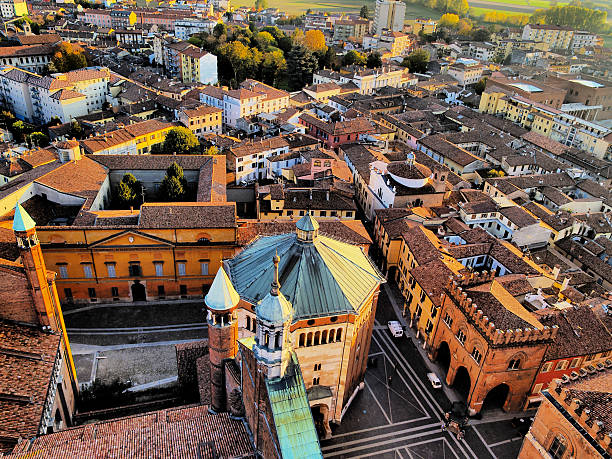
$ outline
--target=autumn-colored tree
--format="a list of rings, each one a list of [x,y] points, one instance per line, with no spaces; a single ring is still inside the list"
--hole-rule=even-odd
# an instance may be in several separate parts
[[[441,27],[454,28],[458,25],[459,21],[459,16],[456,14],[450,13],[446,13],[441,16],[441,17],[438,22],[438,26]]]
[[[315,52],[324,53],[328,50],[325,42],[325,37],[322,31],[318,30],[309,30],[305,33],[304,44],[311,52]]]
[[[67,42],[62,42],[56,46],[53,54],[52,61],[53,66],[57,71],[62,73],[86,67],[88,65],[82,48],[78,45]]]

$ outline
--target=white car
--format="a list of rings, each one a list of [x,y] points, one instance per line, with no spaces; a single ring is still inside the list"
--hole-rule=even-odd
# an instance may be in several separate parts
[[[436,374],[432,372],[426,374],[429,381],[434,389],[439,389],[443,386],[442,385],[440,380]]]
[[[403,329],[399,321],[389,321],[388,323],[388,327],[391,333],[394,337],[399,337],[403,336]]]

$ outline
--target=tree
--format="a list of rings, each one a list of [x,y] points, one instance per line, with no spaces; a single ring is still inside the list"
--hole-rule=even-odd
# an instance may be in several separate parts
[[[479,28],[477,29],[472,31],[472,38],[477,41],[484,42],[489,40],[490,38],[490,33],[487,29],[483,28]]]
[[[457,27],[457,31],[459,35],[465,36],[469,35],[472,29],[472,25],[471,21],[467,18],[462,18],[459,22]]]
[[[481,95],[483,92],[486,86],[487,78],[485,77],[483,78],[482,78],[474,85],[474,89],[476,94]]]
[[[289,79],[289,85],[291,90],[298,90],[312,83],[312,74],[318,69],[318,62],[316,58],[306,47],[299,43],[293,46],[287,57],[287,71]]]
[[[274,86],[278,83],[279,78],[287,68],[287,64],[282,51],[278,50],[265,53],[262,60],[260,71],[260,79],[265,83]]]
[[[53,67],[59,72],[65,73],[72,70],[83,68],[87,66],[87,62],[82,48],[78,45],[66,42],[62,42],[55,47],[52,60]]]
[[[267,9],[267,0],[255,0],[255,9],[258,11]]]
[[[227,34],[227,27],[224,23],[220,22],[218,23],[217,23],[213,29],[213,33],[214,37],[218,39],[222,36]]]
[[[457,25],[459,21],[459,16],[456,14],[450,13],[446,13],[441,16],[441,17],[438,22],[438,26],[440,27],[455,28]]]
[[[430,56],[426,50],[422,49],[417,49],[408,55],[403,61],[401,65],[405,67],[408,67],[410,72],[415,73],[423,73],[426,71]]]
[[[255,34],[255,40],[259,49],[263,50],[267,50],[271,46],[275,46],[276,42],[275,38],[268,32],[262,32]]]
[[[377,68],[382,66],[382,59],[380,54],[376,52],[369,54],[367,58],[366,65],[369,68]]]
[[[16,139],[20,142],[23,142],[25,133],[27,129],[27,128],[24,122],[20,120],[13,122],[11,126],[11,131]]]
[[[185,199],[187,194],[186,190],[187,182],[184,176],[183,168],[174,161],[166,170],[166,174],[160,186],[159,192],[161,200],[170,201],[179,201]]]
[[[195,135],[188,129],[184,127],[176,127],[169,130],[163,144],[163,151],[167,154],[187,154],[191,152],[199,145],[199,142]]]
[[[45,147],[49,145],[49,137],[41,132],[32,132],[29,136],[30,141],[33,147],[35,146],[38,147]]]
[[[206,155],[215,155],[219,154],[219,148],[213,145],[207,148],[204,153]]]
[[[366,56],[354,50],[351,50],[344,55],[342,59],[342,66],[359,65],[366,65]]]
[[[134,175],[130,173],[125,173],[115,191],[115,202],[117,207],[122,208],[137,207],[141,203],[140,198],[143,192],[143,186],[140,181],[137,180]]]
[[[359,12],[360,17],[365,19],[369,19],[369,12],[368,7],[367,5],[363,5],[360,10],[360,14]]]
[[[319,52],[324,53],[327,51],[327,47],[325,43],[325,37],[322,31],[318,30],[309,30],[305,33],[304,42],[304,46],[312,52]]]

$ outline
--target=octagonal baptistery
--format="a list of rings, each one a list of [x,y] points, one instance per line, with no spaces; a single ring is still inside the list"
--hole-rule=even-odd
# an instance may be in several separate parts
[[[312,216],[306,215],[296,223],[296,232],[258,238],[232,259],[225,263],[226,270],[242,301],[239,316],[240,336],[252,336],[256,330],[255,306],[268,294],[274,275],[273,257],[278,253],[280,290],[293,309],[290,328],[292,348],[297,355],[312,408],[318,408],[324,419],[339,422],[343,407],[364,378],[380,284],[386,281],[361,248],[326,236],[319,235],[319,225]]]

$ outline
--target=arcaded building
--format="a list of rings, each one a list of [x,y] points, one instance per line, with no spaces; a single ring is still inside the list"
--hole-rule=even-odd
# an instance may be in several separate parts
[[[243,338],[257,336],[259,323],[256,308],[268,293],[274,278],[275,268],[273,261],[277,253],[280,291],[293,310],[288,325],[287,339],[296,355],[314,416],[324,428],[326,435],[330,435],[329,421],[340,422],[342,409],[364,379],[379,289],[384,279],[361,248],[319,234],[319,224],[313,217],[307,215],[297,222],[295,232],[258,238],[232,259],[224,264],[232,284],[240,296],[240,303],[237,312],[239,335]],[[267,337],[271,341],[277,337]]]

